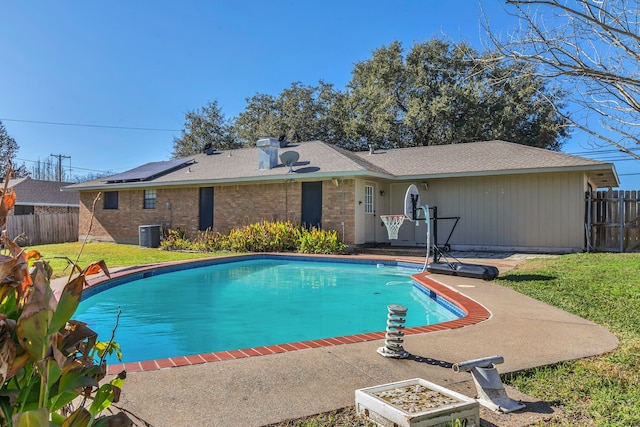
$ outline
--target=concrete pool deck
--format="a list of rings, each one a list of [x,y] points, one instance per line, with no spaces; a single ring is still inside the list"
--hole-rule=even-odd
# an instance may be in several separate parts
[[[380,340],[315,348],[151,371],[128,373],[119,405],[155,426],[260,426],[354,405],[354,391],[358,389],[413,378],[421,378],[472,396],[476,390],[469,386],[470,374],[454,373],[450,364],[466,360],[495,355],[502,355],[506,361],[498,367],[498,372],[504,373],[601,354],[616,349],[618,342],[616,337],[600,326],[490,282],[453,276],[431,275],[434,279],[472,298],[491,312],[491,318],[481,323],[461,328],[406,336],[403,347],[411,354],[410,358],[401,360],[382,358],[375,350],[384,343]],[[524,396],[511,396],[529,403],[526,409],[510,414],[497,416],[484,412],[485,425],[494,426],[530,425],[549,415],[551,410],[540,402],[528,402]],[[502,275],[520,262],[524,257],[498,255],[463,261],[497,266]],[[419,257],[377,255],[376,258],[404,260],[423,262]],[[386,313],[381,313],[381,322],[385,321]]]

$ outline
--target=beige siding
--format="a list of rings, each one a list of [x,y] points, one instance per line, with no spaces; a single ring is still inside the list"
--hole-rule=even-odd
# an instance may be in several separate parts
[[[578,251],[584,249],[584,175],[575,173],[548,173],[540,174],[506,175],[468,178],[453,178],[428,181],[428,191],[418,184],[422,204],[438,206],[438,217],[460,216],[460,220],[449,242],[454,249],[481,250],[507,250],[563,252]],[[419,227],[404,225],[395,244],[411,246],[418,245],[425,240],[426,232],[423,222]],[[403,209],[404,192],[410,183],[392,185],[393,202],[399,212]],[[454,222],[442,219],[439,223],[439,245],[444,243]]]

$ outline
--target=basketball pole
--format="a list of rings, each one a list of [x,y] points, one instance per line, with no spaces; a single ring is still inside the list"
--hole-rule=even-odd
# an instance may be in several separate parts
[[[425,261],[422,272],[427,271],[429,260],[431,245],[430,216],[429,205],[423,205],[418,208],[419,196],[418,194],[411,194],[410,196],[412,211],[412,218],[416,223],[416,227],[420,219],[418,217],[418,213],[420,208],[424,213],[424,217],[426,228],[426,256]],[[434,220],[434,231],[437,239],[437,225]],[[437,262],[435,253],[434,249],[434,262]],[[433,207],[435,215],[437,208]],[[437,213],[436,216],[437,219]]]

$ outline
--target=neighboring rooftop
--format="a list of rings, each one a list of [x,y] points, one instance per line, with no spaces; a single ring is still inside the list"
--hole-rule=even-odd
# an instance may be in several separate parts
[[[58,206],[70,206],[79,207],[79,193],[62,191],[62,188],[70,185],[73,183],[55,181],[37,180],[28,177],[24,178],[9,179],[8,187],[13,189],[16,194],[16,205]],[[0,185],[4,188],[4,181]]]

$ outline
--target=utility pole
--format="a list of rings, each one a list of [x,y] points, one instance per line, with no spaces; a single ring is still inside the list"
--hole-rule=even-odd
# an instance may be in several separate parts
[[[57,170],[57,175],[56,177],[57,181],[62,182],[62,160],[68,158],[70,159],[72,157],[68,156],[59,154],[56,155],[52,154],[49,156],[55,157],[58,159]]]

